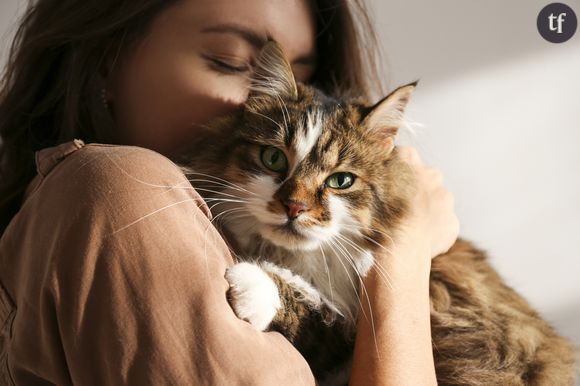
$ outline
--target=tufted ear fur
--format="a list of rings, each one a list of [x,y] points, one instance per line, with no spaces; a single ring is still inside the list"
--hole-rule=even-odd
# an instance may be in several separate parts
[[[297,85],[290,64],[286,58],[280,45],[276,42],[272,40],[264,45],[259,54],[252,72],[248,102],[259,103],[262,98],[278,98],[295,100],[298,96]]]
[[[412,94],[419,82],[416,81],[400,87],[395,90],[372,106],[368,107],[362,109],[362,124],[368,128],[368,130],[373,132],[380,136],[384,141],[386,147],[390,152],[394,146],[394,139],[399,129],[404,123],[404,112]]]

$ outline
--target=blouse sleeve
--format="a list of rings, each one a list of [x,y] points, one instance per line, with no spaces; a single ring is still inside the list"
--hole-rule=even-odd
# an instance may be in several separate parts
[[[22,238],[11,240],[15,258],[10,279],[6,278],[17,309],[13,327],[11,373],[16,383],[27,380],[32,372],[58,384],[101,385],[315,385],[312,373],[299,353],[280,334],[258,332],[247,323],[236,318],[226,299],[227,283],[224,278],[225,268],[233,262],[228,248],[211,223],[206,205],[174,163],[155,152],[135,147],[88,145],[70,155],[52,170],[29,196],[15,224]]]

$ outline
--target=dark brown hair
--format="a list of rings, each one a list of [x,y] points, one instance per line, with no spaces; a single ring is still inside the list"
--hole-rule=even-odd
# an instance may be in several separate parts
[[[114,123],[102,110],[98,80],[102,73],[103,63],[122,54],[146,34],[150,22],[163,10],[179,0],[150,0],[130,1],[108,0],[32,0],[21,21],[12,44],[8,61],[2,80],[0,94],[0,236],[20,207],[24,191],[35,174],[34,153],[38,150],[78,138],[86,142],[119,143],[119,138],[115,135]],[[383,93],[381,78],[377,67],[379,54],[377,40],[363,0],[312,0],[317,20],[317,67],[311,82],[333,95],[352,89],[367,97],[375,93]]]

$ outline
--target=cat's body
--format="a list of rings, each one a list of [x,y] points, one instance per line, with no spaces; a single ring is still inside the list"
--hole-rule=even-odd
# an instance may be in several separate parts
[[[571,344],[557,334],[529,305],[522,297],[505,284],[488,262],[485,253],[464,240],[458,240],[448,252],[434,259],[432,263],[430,283],[432,340],[438,383],[444,385],[572,385],[574,381],[575,350]]]
[[[393,142],[414,84],[401,87],[372,107],[353,101],[332,99],[313,88],[295,83],[290,68],[277,45],[270,43],[262,52],[254,75],[251,94],[242,110],[216,122],[204,133],[200,133],[199,142],[183,163],[193,185],[204,197],[242,262],[233,266],[225,275],[231,286],[228,297],[237,315],[261,330],[276,330],[286,337],[304,354],[320,384],[339,385],[347,382],[360,298],[360,280],[371,269],[378,269],[372,253],[392,245],[391,237],[407,210],[409,196],[414,190],[412,171],[398,157]],[[574,372],[574,348],[537,315],[524,300],[502,282],[486,260],[484,253],[460,239],[451,250],[433,260],[430,287],[433,349],[439,385],[572,385]],[[384,272],[379,276],[387,280]]]

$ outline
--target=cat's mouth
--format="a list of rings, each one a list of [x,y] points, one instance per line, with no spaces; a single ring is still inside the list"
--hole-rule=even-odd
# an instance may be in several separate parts
[[[295,222],[290,220],[288,220],[285,224],[276,226],[275,228],[279,231],[282,232],[286,232],[294,236],[301,237],[305,237],[299,230]]]
[[[263,238],[278,246],[293,250],[297,250],[312,249],[316,247],[318,243],[314,243],[311,237],[305,233],[302,226],[293,221],[287,221],[286,223],[279,225],[270,225],[264,228],[261,233]]]
[[[286,241],[290,241],[294,244],[308,241],[309,237],[303,232],[302,227],[298,224],[290,220],[285,223],[281,225],[276,225],[272,227],[275,235],[277,235]]]

